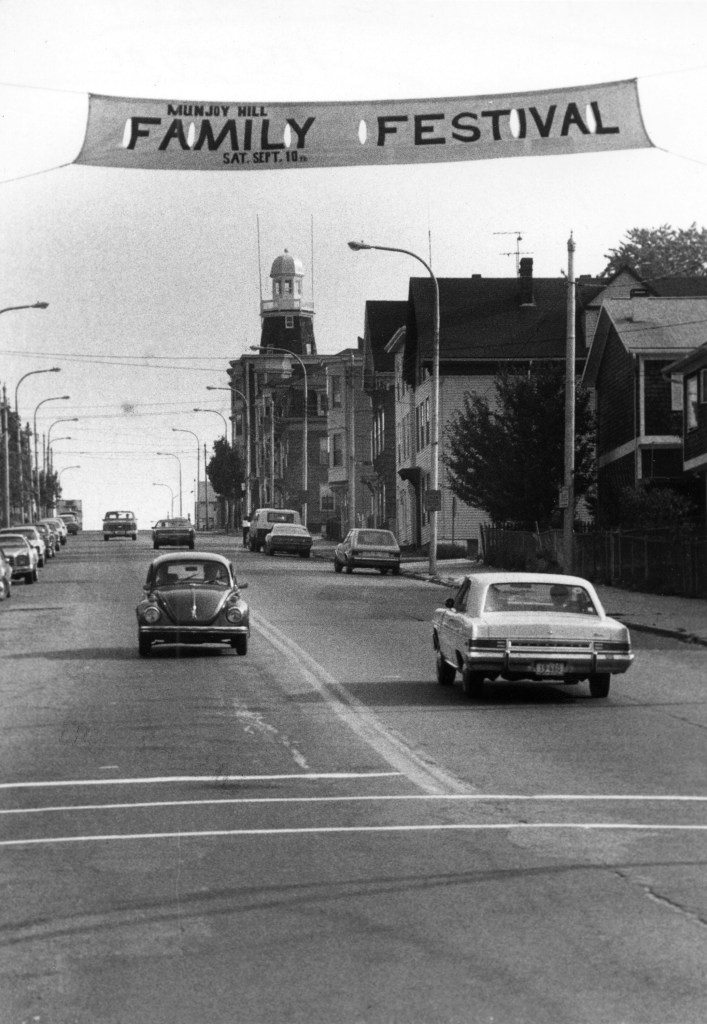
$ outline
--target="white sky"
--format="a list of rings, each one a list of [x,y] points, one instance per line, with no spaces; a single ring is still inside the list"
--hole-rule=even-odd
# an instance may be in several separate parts
[[[191,430],[208,449],[224,428],[218,415],[192,412],[195,405],[228,415],[228,394],[204,390],[225,383],[227,363],[259,340],[259,271],[268,297],[270,263],[287,247],[306,267],[305,296],[314,296],[317,351],[327,354],[357,344],[367,299],[406,299],[409,278],[425,271],[407,256],[348,250],[349,238],[409,249],[431,259],[437,276],[513,276],[516,231],[539,276],[557,276],[566,265],[567,238],[574,232],[576,274],[602,272],[606,253],[633,227],[706,225],[707,151],[703,106],[707,88],[707,4],[700,2],[447,2],[443,0],[376,0],[346,4],[325,0],[199,0],[0,0],[0,308],[48,300],[49,309],[9,312],[0,317],[0,378],[13,402],[16,384],[27,371],[60,365],[61,374],[31,376],[19,389],[20,411],[31,422],[38,402],[68,393],[70,400],[45,403],[38,412],[38,430],[50,432],[65,496],[83,498],[86,526],[95,528],[107,507],[133,507],[144,527],[169,510],[169,487],[177,491],[177,462],[154,452],[172,451],[182,459],[185,509],[191,507],[197,440],[171,428]],[[252,102],[446,97],[543,89],[638,77],[644,121],[656,149],[589,155],[408,166],[229,173],[134,171],[68,166],[82,142],[89,92],[124,96]],[[161,357],[159,370],[145,357]],[[256,220],[260,221],[260,272]]]

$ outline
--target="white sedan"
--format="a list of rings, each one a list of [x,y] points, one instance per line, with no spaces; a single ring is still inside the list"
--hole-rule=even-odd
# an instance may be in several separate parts
[[[465,577],[456,595],[435,611],[433,618],[433,645],[436,652],[437,680],[442,685],[451,685],[459,671],[466,696],[480,696],[486,680],[528,680],[570,684],[588,680],[591,697],[602,698],[608,696],[612,674],[626,672],[633,660],[629,631],[625,625],[607,616],[591,583],[579,577],[546,574],[497,572],[472,574]]]

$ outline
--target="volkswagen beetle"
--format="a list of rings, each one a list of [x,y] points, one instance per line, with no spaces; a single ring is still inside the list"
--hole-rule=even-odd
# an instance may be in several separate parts
[[[143,598],[137,606],[138,646],[140,656],[147,656],[154,644],[229,644],[242,656],[247,654],[249,633],[249,608],[241,594],[247,583],[237,584],[233,565],[220,554],[202,552],[192,555],[182,552],[173,552],[156,557],[148,569]]]

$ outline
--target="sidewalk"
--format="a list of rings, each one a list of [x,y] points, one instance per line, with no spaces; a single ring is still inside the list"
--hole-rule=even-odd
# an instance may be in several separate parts
[[[616,587],[599,585],[595,587],[607,613],[623,622],[631,629],[649,632],[707,646],[707,600],[643,593]],[[425,560],[407,560],[404,555],[400,574],[452,588],[458,586],[464,574],[489,571],[493,568],[471,560],[437,560],[437,575],[433,580],[429,573],[429,563]],[[325,541],[316,541],[312,556],[324,559],[331,559],[334,545]]]

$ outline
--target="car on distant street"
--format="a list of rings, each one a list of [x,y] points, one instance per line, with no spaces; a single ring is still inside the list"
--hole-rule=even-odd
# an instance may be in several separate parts
[[[43,538],[45,547],[45,562],[56,556],[56,549],[60,544],[58,533],[53,533],[49,526],[45,523],[32,523]]]
[[[12,567],[0,548],[0,602],[11,597],[12,581]]]
[[[432,623],[433,647],[436,653],[436,675],[440,685],[451,685],[460,672],[463,691],[468,696],[481,696],[486,680],[519,681],[523,680],[570,684],[588,680],[590,695],[595,698],[608,697],[612,674],[627,672],[633,660],[629,630],[625,625],[607,615],[591,583],[580,577],[550,574],[497,572],[466,575],[456,593],[434,612]]]
[[[349,531],[344,540],[335,547],[333,558],[334,569],[338,574],[344,569],[351,574],[355,568],[370,568],[379,570],[383,574],[390,572],[395,575],[400,573],[401,553],[399,545],[393,533],[385,529],[357,528]]]
[[[37,553],[37,563],[40,568],[45,565],[45,557],[46,553],[45,542],[43,537],[34,525],[23,524],[18,526],[0,528],[0,539],[5,533],[20,534],[24,536]]]
[[[102,530],[104,541],[108,541],[112,538],[117,538],[121,537],[125,538],[130,537],[133,541],[137,541],[138,526],[136,516],[132,511],[122,510],[112,510],[105,513],[102,524]]]
[[[60,518],[64,523],[67,529],[68,535],[78,535],[80,527],[78,517],[73,513],[61,513],[58,518]]]
[[[265,535],[264,550],[267,555],[273,556],[277,553],[295,554],[303,558],[309,558],[314,540],[308,529],[301,525],[293,523],[275,523],[269,533]]]
[[[3,533],[0,537],[0,549],[11,566],[12,572],[12,579],[24,579],[25,583],[32,584],[38,580],[38,558],[36,550],[21,533]]]
[[[162,546],[180,546],[194,549],[195,543],[195,531],[193,523],[189,519],[181,518],[172,518],[157,521],[152,530],[153,549],[158,549]]]
[[[139,656],[147,656],[155,644],[229,644],[241,657],[247,654],[250,631],[248,605],[240,593],[248,584],[237,582],[233,566],[226,557],[215,553],[201,552],[191,555],[181,552],[171,552],[154,558],[148,569],[143,598],[136,607]]]
[[[54,520],[49,519],[45,519],[33,524],[37,526],[43,526],[50,531],[52,542],[54,546],[54,553],[55,555],[59,553],[61,549],[61,534],[59,528]]]
[[[250,551],[255,552],[264,549],[265,539],[275,524],[301,524],[301,514],[295,509],[289,509],[269,507],[255,509],[251,517],[248,536],[248,544]]]
[[[67,541],[68,533],[65,523],[58,517],[44,517],[39,520],[39,522],[54,526],[58,533],[61,547],[65,545]]]

